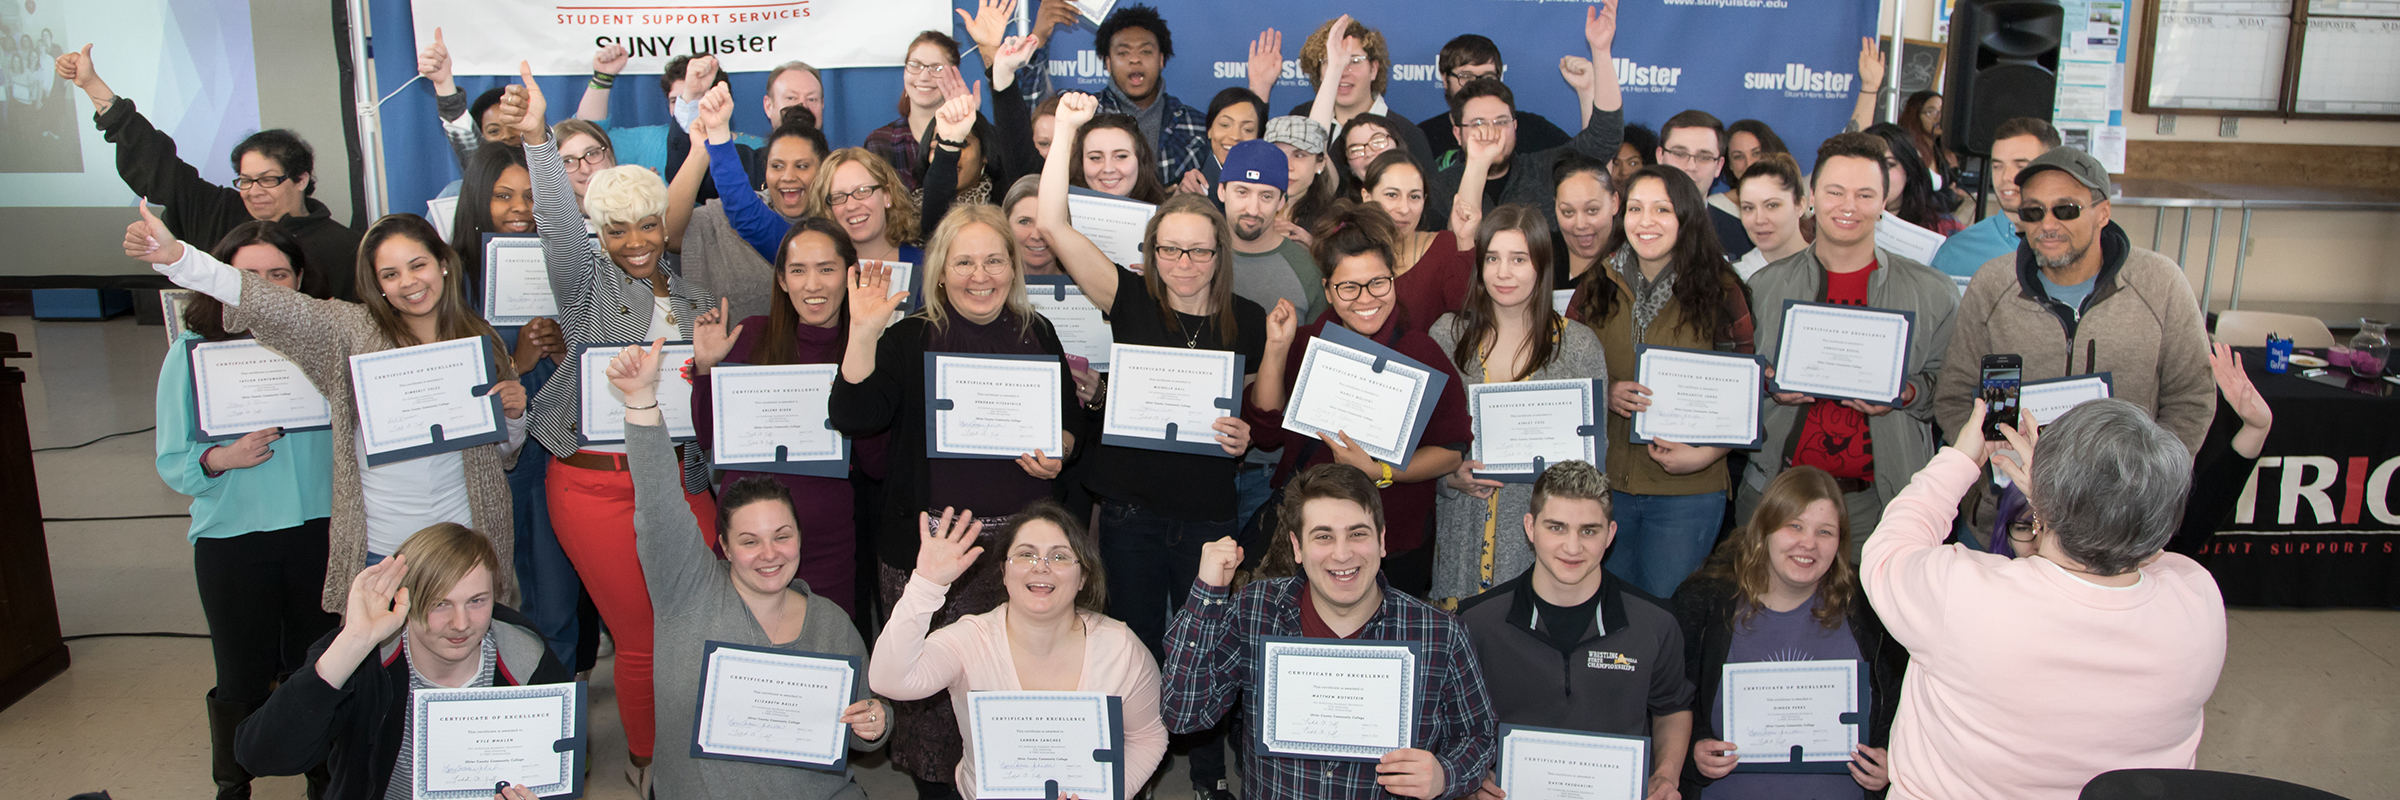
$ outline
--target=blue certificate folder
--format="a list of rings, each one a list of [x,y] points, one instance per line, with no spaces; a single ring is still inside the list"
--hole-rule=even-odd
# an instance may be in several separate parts
[[[1127,797],[1125,769],[1125,721],[1121,696],[1105,696],[1107,721],[1112,749],[1093,751],[1092,760],[1111,764],[1113,795],[1106,800],[1123,800]],[[1046,781],[1045,795],[1018,798],[995,793],[988,787],[978,787],[982,800],[1057,800],[1061,793],[1056,780]],[[1040,694],[1037,692],[1007,692],[1003,694]],[[1099,798],[1088,798],[1085,800],[1102,800]]]
[[[1589,463],[1605,472],[1608,443],[1605,423],[1606,409],[1606,382],[1602,379],[1589,379],[1588,405],[1583,412],[1583,423],[1573,431],[1574,435],[1591,440],[1592,457]],[[1476,404],[1476,396],[1520,391],[1558,390],[1565,381],[1519,381],[1508,383],[1489,383],[1471,387],[1469,397],[1475,442],[1486,442],[1484,410]],[[1546,458],[1537,455],[1530,464],[1485,464],[1485,470],[1474,473],[1475,477],[1507,483],[1534,483],[1551,464]]]
[[[1620,735],[1502,723],[1498,727],[1499,752],[1496,767],[1501,788],[1512,796],[1535,796],[1522,782],[1529,780],[1529,776],[1512,773],[1509,767],[1513,760],[1524,755],[1518,750],[1525,740],[1511,737],[1522,732],[1535,740],[1547,740],[1555,746],[1571,747],[1590,754],[1613,754],[1633,765],[1626,776],[1628,783],[1618,789],[1624,796],[1638,800],[1645,795],[1650,765],[1650,741],[1649,737]],[[1587,756],[1574,762],[1586,768],[1608,762]]]
[[[1422,438],[1449,378],[1444,370],[1431,367],[1337,324],[1328,323],[1320,331],[1318,338],[1359,351],[1371,358],[1371,370],[1381,374],[1387,363],[1398,363],[1423,371],[1427,378],[1417,401],[1416,414],[1411,423],[1406,441],[1398,451],[1399,459],[1394,465],[1396,471],[1405,471],[1422,443]],[[1291,397],[1298,397],[1307,376],[1304,372],[1290,389]],[[1292,404],[1287,401],[1285,410],[1288,422]]]
[[[1297,645],[1297,655],[1377,659],[1409,659],[1412,667],[1404,672],[1400,695],[1409,700],[1405,706],[1394,711],[1400,715],[1402,742],[1393,750],[1416,746],[1416,702],[1427,688],[1420,683],[1424,644],[1412,641],[1331,639],[1298,637],[1260,637],[1254,661],[1259,674],[1253,676],[1252,691],[1258,694],[1253,707],[1253,753],[1260,756],[1369,763],[1377,763],[1389,749],[1293,741],[1293,745],[1303,746],[1314,752],[1294,753],[1283,732],[1277,729],[1274,707],[1278,689],[1276,658],[1269,657],[1267,644]]]
[[[1056,369],[1062,390],[1072,379],[1067,372],[1063,357],[1058,355],[1009,355],[939,352],[928,351],[924,355],[925,446],[927,458],[982,459],[996,459],[1013,460],[1022,454],[988,454],[939,451],[938,412],[955,408],[954,402],[941,394],[937,374],[937,357],[1003,361],[1046,362]],[[1047,419],[1027,419],[1022,422],[1029,426],[1047,425],[1054,429],[1063,429],[1064,414],[1063,395],[1052,395],[1052,405],[1045,411]],[[1064,459],[1064,453],[1044,452],[1045,457]]]
[[[1791,746],[1787,761],[1755,762],[1746,760],[1736,763],[1735,772],[1800,773],[1848,774],[1851,760],[1847,755],[1836,760],[1806,761],[1801,746]],[[1860,660],[1856,668],[1856,690],[1855,711],[1841,713],[1835,721],[1851,728],[1851,743],[1864,744],[1871,710],[1871,666]],[[1733,735],[1720,729],[1720,738]],[[1725,720],[1720,717],[1718,728],[1723,729]]]
[[[1759,450],[1763,445],[1763,431],[1760,427],[1760,400],[1764,399],[1762,394],[1746,405],[1750,420],[1750,438],[1738,440],[1701,441],[1680,441],[1677,443],[1691,446],[1709,446],[1743,450]],[[1636,373],[1638,381],[1642,354],[1652,351],[1662,351],[1729,359],[1747,360],[1755,363],[1763,369],[1766,365],[1764,359],[1754,355],[1718,351],[1645,345],[1638,345],[1636,349]],[[1628,430],[1628,442],[1634,444],[1648,444],[1653,440],[1642,435],[1639,412]],[[1751,394],[1759,395],[1764,386],[1753,386]]]
[[[721,650],[785,657],[802,657],[846,664],[852,684],[865,679],[862,660],[857,656],[781,649],[710,640],[704,643],[700,684],[696,694],[700,700],[695,703],[693,728],[694,738],[689,750],[690,757],[757,763],[778,766],[793,766],[841,774],[848,771],[847,755],[850,732],[847,723],[843,725],[830,754],[811,754],[794,750],[781,753],[784,757],[764,755],[743,755],[724,752],[707,752],[702,743],[709,733],[703,723],[707,709],[709,665],[713,656]],[[831,755],[832,761],[809,760],[811,755]],[[852,702],[846,697],[842,704],[845,709]]]
[[[221,343],[197,339],[185,340],[188,376],[191,385],[192,415],[191,441],[200,442],[227,441],[241,438],[253,431],[227,431],[212,434],[202,427],[200,416],[200,399],[204,384],[197,350],[204,346],[229,344],[242,345],[255,344],[254,340],[239,339]],[[322,421],[313,419],[303,420],[295,419],[290,422],[317,423],[292,425],[271,423],[261,427],[280,427],[283,434],[330,430],[330,417]],[[272,350],[259,345],[260,349]]]
[[[558,697],[572,703],[572,724],[559,731],[560,737],[551,743],[552,753],[573,753],[571,768],[550,783],[526,785],[538,796],[548,800],[576,800],[586,793],[586,776],[589,770],[588,701],[588,685],[579,680],[565,683],[475,689],[471,700],[509,699],[543,697]],[[429,797],[433,800],[484,800],[494,794],[490,786],[472,790],[419,793],[420,797]],[[413,759],[416,786],[424,787],[433,767],[425,758]],[[422,750],[428,728],[421,716],[413,728],[415,741],[402,744]],[[417,714],[420,705],[412,703],[408,713]]]
[[[1180,440],[1180,424],[1172,421],[1144,433],[1155,432],[1155,437],[1106,433],[1107,427],[1104,420],[1102,444],[1234,459],[1213,438],[1213,427],[1210,440],[1197,442]],[[1230,354],[1220,351],[1178,349],[1165,357],[1223,359],[1231,361],[1232,395],[1213,398],[1214,406],[1224,412],[1221,416],[1234,417],[1240,415],[1240,394],[1243,389],[1241,377],[1245,375],[1246,358],[1239,354]],[[1109,409],[1120,408],[1117,402],[1121,384],[1113,380],[1108,386]]]
[[[1916,320],[1914,312],[1909,311],[1824,303],[1787,299],[1783,305],[1776,359],[1777,364],[1786,363],[1792,340],[1791,323],[1798,308],[1812,313],[1865,322],[1888,324],[1897,316],[1900,347],[1889,356],[1894,360],[1886,365],[1900,380],[1900,389],[1885,397],[1867,397],[1841,391],[1839,387],[1811,382],[1788,374],[1787,370],[1781,369],[1768,381],[1771,391],[1782,393],[1800,393],[1811,397],[1836,400],[1855,399],[1874,404],[1897,407],[1901,405],[1900,398],[1905,392],[1907,374],[1906,367],[1913,348],[1913,333]]]
[[[765,472],[833,478],[847,478],[849,473],[852,443],[848,436],[838,438],[839,455],[829,459],[792,459],[787,447],[778,444],[773,459],[761,461],[726,461],[726,450],[719,441],[707,442],[714,469],[753,472]],[[695,408],[702,402],[710,403],[715,423],[715,432],[720,439],[728,429],[739,421],[726,417],[725,406],[714,397],[699,397],[696,392],[692,400]],[[713,394],[729,391],[722,368],[752,366],[731,362],[722,362],[711,375],[711,387]],[[784,365],[795,367],[833,366],[838,370],[838,365]],[[824,424],[828,430],[834,429],[829,415]]]
[[[367,454],[366,459],[370,467],[466,449],[484,444],[505,442],[507,438],[507,423],[500,398],[495,395],[486,397],[494,424],[491,431],[457,438],[449,438],[439,424],[430,427],[431,443]],[[357,365],[382,359],[407,357],[403,351],[419,351],[423,348],[451,347],[460,349],[465,356],[475,359],[482,369],[485,382],[468,388],[471,393],[482,396],[498,382],[489,349],[494,343],[493,339],[477,337],[351,356],[353,376]],[[354,386],[354,399],[360,415],[361,438],[371,447],[380,434],[368,428],[367,386]]]

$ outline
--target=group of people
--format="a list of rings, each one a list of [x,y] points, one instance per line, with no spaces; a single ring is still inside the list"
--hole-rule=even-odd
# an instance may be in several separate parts
[[[704,644],[715,641],[860,658],[864,679],[843,715],[854,749],[883,748],[926,797],[977,796],[966,695],[983,690],[1090,690],[1124,698],[1125,785],[1138,789],[1179,752],[1200,798],[1232,797],[1225,753],[1238,753],[1243,797],[1493,797],[1499,723],[1648,737],[1648,796],[2055,796],[2110,768],[2191,766],[2225,644],[2221,598],[2190,553],[2224,510],[2184,506],[2192,481],[2241,481],[2272,420],[2229,351],[2212,352],[2181,270],[2110,223],[2108,172],[2034,118],[2002,125],[1988,176],[2003,211],[1961,230],[1950,213],[1957,172],[1923,98],[1900,125],[1869,125],[1883,62],[1864,43],[1859,125],[1820,144],[1806,168],[1768,124],[1686,109],[1652,130],[1627,124],[1615,66],[1616,3],[1596,5],[1559,73],[1578,95],[1573,133],[1516,104],[1492,39],[1461,35],[1440,53],[1448,109],[1412,124],[1383,102],[1392,56],[1378,31],[1345,15],[1316,29],[1299,53],[1316,94],[1281,117],[1268,112],[1283,36],[1268,30],[1252,45],[1252,80],[1193,107],[1159,85],[1174,40],[1156,8],[1118,5],[1095,36],[1112,82],[1101,94],[1048,91],[1045,38],[1075,7],[1043,0],[1030,36],[1004,36],[1015,0],[960,13],[968,43],[928,30],[907,47],[897,118],[854,147],[830,148],[818,71],[795,61],[769,77],[764,139],[734,132],[731,86],[710,57],[676,58],[661,79],[673,124],[612,126],[606,101],[627,55],[604,47],[571,119],[530,78],[466,101],[439,36],[418,55],[462,169],[447,237],[417,214],[390,214],[357,233],[315,200],[312,150],[289,131],[261,131],[233,149],[234,187],[210,186],[79,51],[59,56],[55,73],[87,94],[128,185],[166,210],[129,225],[123,249],[195,293],[184,340],[253,336],[300,367],[333,408],[333,429],[195,443],[183,346],[172,347],[159,382],[158,472],[193,501],[194,558],[219,670],[208,713],[219,797],[246,797],[251,774],[311,774],[311,797],[407,797],[407,699],[413,689],[567,682],[592,669],[605,627],[634,786],[655,797],[859,797],[847,774],[689,756]],[[1911,312],[1905,386],[1896,404],[1761,396],[1759,451],[1633,439],[1631,417],[1669,402],[1635,380],[1642,347],[1774,354],[1791,299]],[[1263,637],[1418,642],[1414,744],[1367,764],[1252,752]],[[1169,452],[1102,442],[1105,378],[1073,364],[1026,282],[1059,274],[1103,312],[1115,343],[1239,353],[1242,400],[1212,424],[1218,453]],[[361,459],[349,356],[465,337],[488,342],[504,440],[394,464]],[[1730,662],[1857,659],[1870,704],[1847,775],[1739,771],[1718,679]],[[711,469],[711,371],[722,365],[837,364],[828,422],[852,443],[847,478]],[[1416,452],[1395,465],[1340,434],[1297,435],[1283,418],[1304,353],[1336,327],[1443,373]],[[1059,362],[1062,449],[1005,460],[928,456],[926,353],[1025,356]],[[1600,463],[1559,462],[1528,484],[1491,481],[1474,459],[1466,386],[1554,379],[1602,381],[1607,412]],[[2110,372],[2114,396],[1986,438],[1976,365],[1988,354],[2019,354],[2024,380]],[[485,234],[537,234],[559,314],[498,330],[481,318]],[[606,372],[624,408],[588,410],[573,358],[585,344],[686,341],[696,442],[674,443],[657,408],[658,346],[625,348]],[[1117,263],[1070,220],[1077,189],[1155,204],[1136,263]],[[1929,266],[1876,246],[1878,225],[1956,232]],[[585,414],[624,415],[623,443],[587,444],[576,428]],[[2220,390],[2244,428],[2202,448]],[[959,71],[965,43],[992,68],[973,83]]]

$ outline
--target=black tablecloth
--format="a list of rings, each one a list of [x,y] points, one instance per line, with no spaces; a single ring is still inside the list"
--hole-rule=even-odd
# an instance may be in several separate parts
[[[2240,348],[2251,379],[2274,412],[2275,424],[2246,487],[2195,487],[2195,491],[2240,491],[2234,512],[2198,556],[2216,577],[2228,605],[2400,606],[2400,490],[2400,396],[2400,389],[2387,382],[2354,382],[2370,391],[2362,392],[2305,379],[2296,365],[2288,375],[2266,373],[2261,348]],[[2241,422],[2221,400],[2209,437],[2230,438]]]

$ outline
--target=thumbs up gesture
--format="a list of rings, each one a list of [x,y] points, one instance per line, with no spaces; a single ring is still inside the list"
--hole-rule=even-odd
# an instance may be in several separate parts
[[[153,264],[170,264],[180,260],[183,254],[183,245],[151,211],[145,198],[138,206],[141,218],[128,226],[123,244],[125,255]]]

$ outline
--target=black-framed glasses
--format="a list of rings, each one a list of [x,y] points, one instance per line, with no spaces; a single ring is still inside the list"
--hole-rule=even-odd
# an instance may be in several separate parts
[[[565,167],[570,170],[577,169],[587,163],[596,168],[600,167],[603,160],[608,157],[610,150],[605,146],[595,146],[579,155],[561,154],[562,161]]]
[[[1189,259],[1190,261],[1204,263],[1213,262],[1219,252],[1216,248],[1186,248],[1167,245],[1155,245],[1150,249],[1155,258],[1160,261]]]
[[[1669,148],[1664,151],[1667,156],[1685,163],[1696,164],[1715,163],[1722,155],[1711,151],[1692,151],[1679,148]]]
[[[904,63],[904,69],[907,74],[915,75],[920,74],[929,74],[938,76],[948,69],[950,65],[935,63],[927,63],[911,60]]]
[[[1389,277],[1378,277],[1364,283],[1351,281],[1336,283],[1331,287],[1337,298],[1343,301],[1352,301],[1358,299],[1362,291],[1374,297],[1384,297],[1391,294],[1395,281]]]
[[[1501,74],[1496,70],[1490,71],[1470,71],[1470,68],[1462,67],[1448,73],[1448,77],[1462,83],[1484,78],[1499,79]]]
[[[842,205],[852,200],[860,202],[867,202],[878,192],[882,191],[882,187],[878,184],[872,184],[848,191],[829,191],[828,200],[828,207]]]
[[[2021,221],[2030,224],[2037,224],[2043,221],[2047,215],[2063,222],[2077,220],[2086,208],[2082,204],[2063,202],[2047,208],[2037,204],[2026,204],[2019,209],[2018,214]]]
[[[293,179],[281,174],[267,174],[255,177],[247,176],[237,176],[231,182],[234,188],[238,190],[245,190],[254,186],[260,186],[266,188],[275,188]]]

